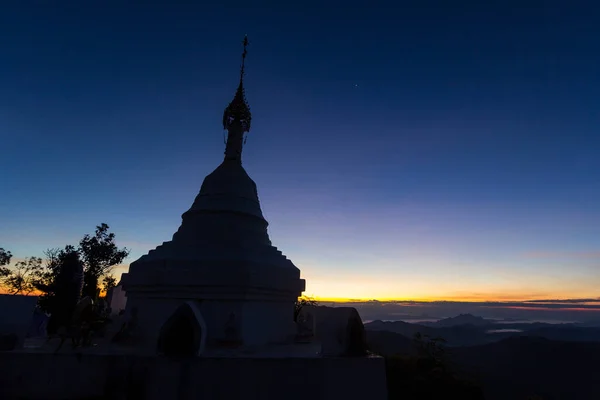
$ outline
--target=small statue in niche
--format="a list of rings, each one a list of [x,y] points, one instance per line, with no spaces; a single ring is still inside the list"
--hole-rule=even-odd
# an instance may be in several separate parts
[[[134,336],[138,321],[138,308],[133,306],[129,313],[125,313],[124,317],[125,317],[119,330],[113,337],[111,340],[113,342],[122,342],[126,341]]]
[[[226,323],[224,327],[224,339],[220,340],[220,344],[225,347],[236,347],[241,346],[242,342],[240,338],[239,331],[237,324],[235,313],[231,312]]]
[[[225,325],[225,338],[231,340],[236,339],[237,333],[236,323],[235,319],[235,315],[232,311],[229,316],[228,320]]]
[[[297,318],[296,324],[297,330],[296,337],[296,341],[304,343],[311,342],[314,337],[315,333],[315,320],[313,315],[310,311],[301,310]]]

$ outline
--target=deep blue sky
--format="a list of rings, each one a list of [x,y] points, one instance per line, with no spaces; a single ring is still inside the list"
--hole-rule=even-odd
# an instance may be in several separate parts
[[[221,115],[236,89],[243,34],[249,34],[246,89],[254,121],[244,153],[244,165],[257,184],[273,240],[303,271],[310,294],[328,297],[387,298],[543,298],[597,296],[600,285],[600,25],[600,6],[591,1],[437,1],[392,2],[215,2],[211,5],[122,5],[121,1],[95,2],[65,1],[50,5],[3,5],[0,15],[0,244],[19,257],[41,255],[44,249],[75,242],[102,221],[109,224],[121,243],[133,249],[128,263],[172,236],[205,177],[221,162],[224,147]]]

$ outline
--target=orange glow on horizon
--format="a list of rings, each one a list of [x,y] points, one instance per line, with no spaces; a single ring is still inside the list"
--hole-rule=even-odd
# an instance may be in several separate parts
[[[343,276],[323,272],[316,261],[308,260],[300,260],[299,264],[302,272],[302,278],[306,280],[307,289],[302,295],[323,302],[341,303],[346,302],[366,302],[374,300],[382,302],[466,302],[470,303],[483,302],[521,302],[525,301],[588,298],[600,298],[595,280],[553,281],[543,282],[526,280],[515,284],[512,277],[508,282],[502,280],[485,282],[455,281],[450,277],[426,279],[418,276],[400,280],[393,273],[373,276],[363,272],[347,272]],[[121,264],[114,269],[113,274],[119,282],[121,274],[128,271],[129,264]]]
[[[477,303],[503,303],[526,302],[536,303],[536,301],[547,302],[549,298],[533,298],[525,296],[495,296],[491,295],[486,297],[482,296],[464,297],[453,296],[441,297],[423,297],[403,298],[399,297],[395,298],[348,298],[302,295],[320,302],[349,303],[354,302],[365,302],[376,301],[384,303],[387,302],[409,302],[421,303],[444,302]],[[554,304],[562,304],[560,299],[551,298]],[[586,304],[597,304],[581,302],[573,305]],[[539,309],[539,307],[526,307],[533,309]],[[568,307],[569,303],[562,303]],[[597,302],[600,303],[600,297]],[[513,308],[517,308],[515,305]],[[581,308],[588,310],[587,308]],[[574,309],[575,307],[569,308]]]
[[[543,305],[549,299],[553,300],[552,304],[561,304],[564,306],[560,308],[553,307],[554,310],[562,309],[566,309],[578,311],[598,311],[593,309],[577,307],[580,305],[594,305],[600,303],[600,297],[597,302],[585,302],[573,304],[565,303],[560,302],[569,298],[556,298],[551,296],[544,298],[534,298],[526,296],[489,295],[489,296],[480,295],[472,296],[440,296],[418,297],[366,297],[358,298],[321,296],[303,293],[302,297],[309,298],[321,303],[343,303],[390,302],[422,303],[445,302],[476,303],[483,303],[487,302],[500,303],[529,302],[533,303],[540,301],[539,305]],[[513,306],[505,306],[499,305],[499,307],[507,308],[520,309],[543,310],[543,307]],[[1,287],[0,288],[0,295],[14,295]],[[37,291],[27,294],[30,296],[38,296],[43,293]],[[100,291],[100,297],[106,296],[106,292]],[[578,297],[582,296],[573,296],[573,298]]]
[[[3,288],[0,288],[0,295],[19,295],[34,296],[38,296],[42,294],[43,293],[35,291],[27,294],[23,294],[17,293],[18,294],[12,293]]]

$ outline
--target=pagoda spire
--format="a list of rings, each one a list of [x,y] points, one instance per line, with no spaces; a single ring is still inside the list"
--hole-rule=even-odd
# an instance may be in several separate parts
[[[225,109],[223,116],[223,128],[228,131],[225,153],[225,160],[238,160],[241,164],[241,157],[244,140],[244,133],[249,132],[251,124],[251,115],[250,108],[246,99],[243,84],[243,80],[245,72],[245,60],[247,53],[248,39],[246,35],[243,41],[243,50],[240,71],[240,79],[239,84],[233,99]]]

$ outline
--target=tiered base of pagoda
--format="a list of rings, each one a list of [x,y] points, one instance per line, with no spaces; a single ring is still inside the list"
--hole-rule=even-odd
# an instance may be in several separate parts
[[[206,350],[215,348],[232,349],[289,343],[293,342],[297,329],[293,319],[294,306],[292,302],[260,298],[259,294],[249,294],[244,298],[211,298],[205,293],[194,296],[194,291],[187,292],[176,292],[144,294],[128,292],[127,306],[131,340],[142,354],[174,354],[180,351],[187,355],[203,355]]]
[[[294,303],[305,288],[305,281],[301,279],[299,270],[279,251],[269,243],[255,243],[249,248],[239,243],[226,246],[206,239],[207,233],[203,229],[196,233],[205,239],[195,241],[185,240],[185,235],[173,241],[165,243],[130,265],[129,273],[123,274],[121,283],[127,297],[126,313],[133,322],[135,333],[144,349],[161,352],[161,337],[166,337],[168,348],[170,341],[169,337],[184,337],[193,342],[194,352],[199,355],[208,347],[238,342],[246,346],[265,345],[275,343],[289,343],[295,334]],[[228,221],[226,214],[220,216],[220,222]],[[184,226],[194,226],[184,224],[178,233],[185,233]]]

